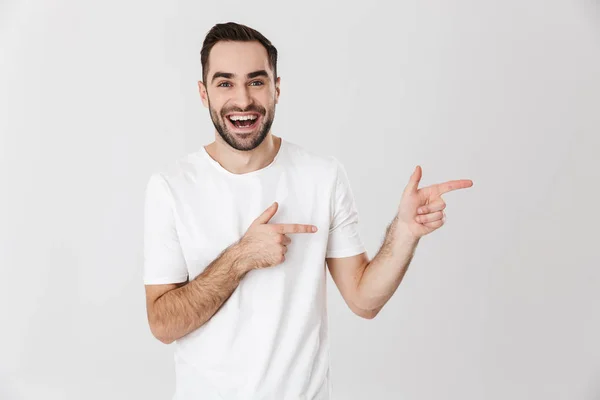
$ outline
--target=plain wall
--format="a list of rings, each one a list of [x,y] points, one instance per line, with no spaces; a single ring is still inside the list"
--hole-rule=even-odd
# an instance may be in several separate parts
[[[600,13],[597,1],[451,1],[281,2],[117,1],[91,2],[59,0],[49,2],[4,0],[0,5],[0,310],[0,399],[170,399],[174,386],[172,349],[149,334],[142,277],[143,191],[150,173],[214,140],[214,128],[198,94],[197,82],[201,77],[199,53],[204,35],[217,22],[234,21],[250,25],[270,38],[280,53],[281,96],[272,133],[323,154],[336,156],[346,167],[359,208],[361,233],[371,257],[375,256],[415,165],[423,166],[422,186],[454,179],[473,179],[474,187],[445,194],[447,224],[422,240],[399,290],[373,321],[352,315],[328,276],[334,399],[473,400],[600,399],[600,262],[599,249],[600,199]]]

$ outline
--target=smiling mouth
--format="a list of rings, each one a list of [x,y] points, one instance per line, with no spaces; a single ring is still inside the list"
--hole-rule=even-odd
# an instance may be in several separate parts
[[[226,118],[229,122],[236,130],[245,131],[254,129],[256,127],[261,116],[260,114],[253,113],[251,114],[231,114],[226,116]]]

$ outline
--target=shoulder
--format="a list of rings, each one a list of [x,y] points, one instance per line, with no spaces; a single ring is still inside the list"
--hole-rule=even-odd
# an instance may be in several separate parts
[[[322,177],[335,177],[337,174],[341,164],[337,158],[331,155],[327,155],[317,151],[308,149],[305,147],[286,140],[286,149],[288,158],[292,164],[294,164],[312,172],[312,173]]]
[[[174,160],[161,165],[150,173],[149,183],[160,184],[165,186],[170,190],[184,187],[196,181],[199,174],[201,174],[201,160],[198,151],[194,151],[186,154]]]

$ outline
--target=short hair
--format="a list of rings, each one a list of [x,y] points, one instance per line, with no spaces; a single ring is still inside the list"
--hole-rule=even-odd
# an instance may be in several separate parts
[[[209,54],[213,46],[220,41],[239,41],[243,42],[258,41],[265,47],[268,55],[269,64],[274,73],[274,79],[277,79],[277,50],[268,39],[256,30],[244,25],[233,22],[219,23],[212,27],[205,37],[201,51],[202,80],[206,85],[207,73],[209,68],[208,63]]]

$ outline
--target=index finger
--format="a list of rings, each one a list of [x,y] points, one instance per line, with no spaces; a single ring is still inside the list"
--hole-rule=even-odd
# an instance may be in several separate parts
[[[299,224],[269,224],[274,227],[273,229],[277,232],[281,234],[294,233],[313,233],[317,231],[317,227],[313,225]]]
[[[448,192],[459,189],[467,188],[472,186],[473,184],[474,183],[470,180],[453,180],[438,185],[437,189],[438,189],[439,194],[447,193]]]

